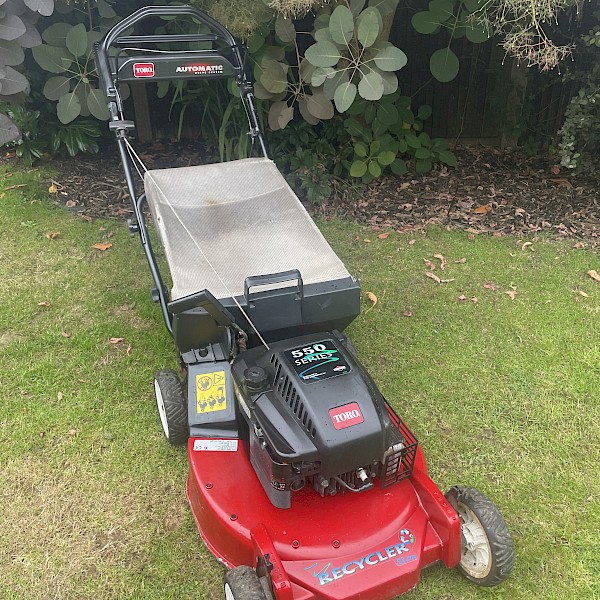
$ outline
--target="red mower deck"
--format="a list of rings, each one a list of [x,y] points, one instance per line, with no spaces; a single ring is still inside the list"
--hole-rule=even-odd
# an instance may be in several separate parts
[[[266,555],[273,568],[270,574],[277,600],[352,599],[386,600],[409,590],[418,584],[421,569],[440,559],[451,569],[460,561],[460,521],[456,512],[428,476],[424,457],[419,448],[412,477],[386,489],[376,488],[361,494],[347,493],[321,499],[313,489],[306,488],[293,496],[292,508],[285,510],[275,509],[269,501],[255,475],[241,440],[213,440],[190,438],[188,448],[190,467],[187,486],[188,498],[203,540],[211,552],[230,568],[241,565],[257,565]]]

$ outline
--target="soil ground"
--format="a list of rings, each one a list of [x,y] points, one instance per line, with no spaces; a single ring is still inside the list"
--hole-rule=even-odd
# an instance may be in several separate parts
[[[495,235],[531,236],[541,233],[570,238],[591,248],[600,244],[600,177],[581,177],[560,168],[549,159],[529,158],[518,152],[471,147],[455,150],[459,164],[454,168],[441,167],[425,175],[410,173],[402,177],[387,177],[370,184],[357,199],[335,198],[324,205],[308,206],[312,213],[348,217],[380,230],[393,229],[401,231],[421,228],[427,224],[466,229],[473,233],[489,233]],[[87,217],[123,217],[132,212],[116,148],[97,155],[53,162],[59,171],[57,201]],[[202,163],[201,156],[191,148],[159,142],[137,150],[148,169],[183,166]]]

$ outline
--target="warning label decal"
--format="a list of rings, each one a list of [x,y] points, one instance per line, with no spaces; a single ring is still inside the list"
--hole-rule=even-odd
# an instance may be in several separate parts
[[[227,408],[226,390],[225,371],[218,371],[209,373],[201,374],[196,376],[196,392],[197,396],[196,409],[196,414],[202,414],[224,410]]]

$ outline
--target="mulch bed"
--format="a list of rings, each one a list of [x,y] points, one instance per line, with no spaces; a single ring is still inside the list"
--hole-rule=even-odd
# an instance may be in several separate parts
[[[409,174],[403,177],[388,177],[370,184],[359,199],[337,198],[322,206],[307,207],[315,213],[351,218],[379,230],[393,229],[399,231],[415,230],[431,223],[453,229],[465,229],[473,233],[489,233],[495,235],[531,236],[541,232],[584,241],[591,246],[600,245],[600,179],[591,177],[583,178],[559,168],[548,160],[528,158],[517,152],[472,147],[455,150],[459,165],[453,169],[443,167],[425,175]],[[88,217],[124,217],[132,212],[117,152],[114,148],[95,157],[82,157],[54,162],[58,172],[56,201]],[[198,151],[189,146],[177,146],[160,142],[138,150],[147,168],[179,167],[203,162]]]

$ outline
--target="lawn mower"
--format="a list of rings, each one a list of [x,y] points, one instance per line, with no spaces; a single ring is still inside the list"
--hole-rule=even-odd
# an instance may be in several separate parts
[[[454,486],[445,496],[429,478],[423,452],[415,436],[384,397],[360,362],[350,338],[342,332],[360,313],[360,285],[337,257],[267,153],[242,46],[218,21],[190,6],[143,7],[113,27],[95,49],[97,66],[135,215],[128,224],[130,234],[140,237],[154,283],[151,296],[161,307],[163,319],[176,344],[181,373],[166,369],[155,374],[154,387],[162,429],[170,444],[187,444],[189,463],[187,495],[203,541],[216,558],[227,567],[223,589],[226,600],[392,599],[417,585],[423,568],[437,561],[458,569],[474,583],[488,587],[505,581],[514,566],[514,549],[506,524],[489,497],[471,488]],[[250,139],[258,156],[214,164],[147,170],[130,143],[135,122],[123,118],[122,83],[232,78],[248,118]],[[165,286],[151,243],[145,214],[148,207],[170,271],[171,287]],[[170,33],[154,33],[157,25],[176,20],[189,24]],[[134,167],[143,179],[143,193],[138,193]]]

